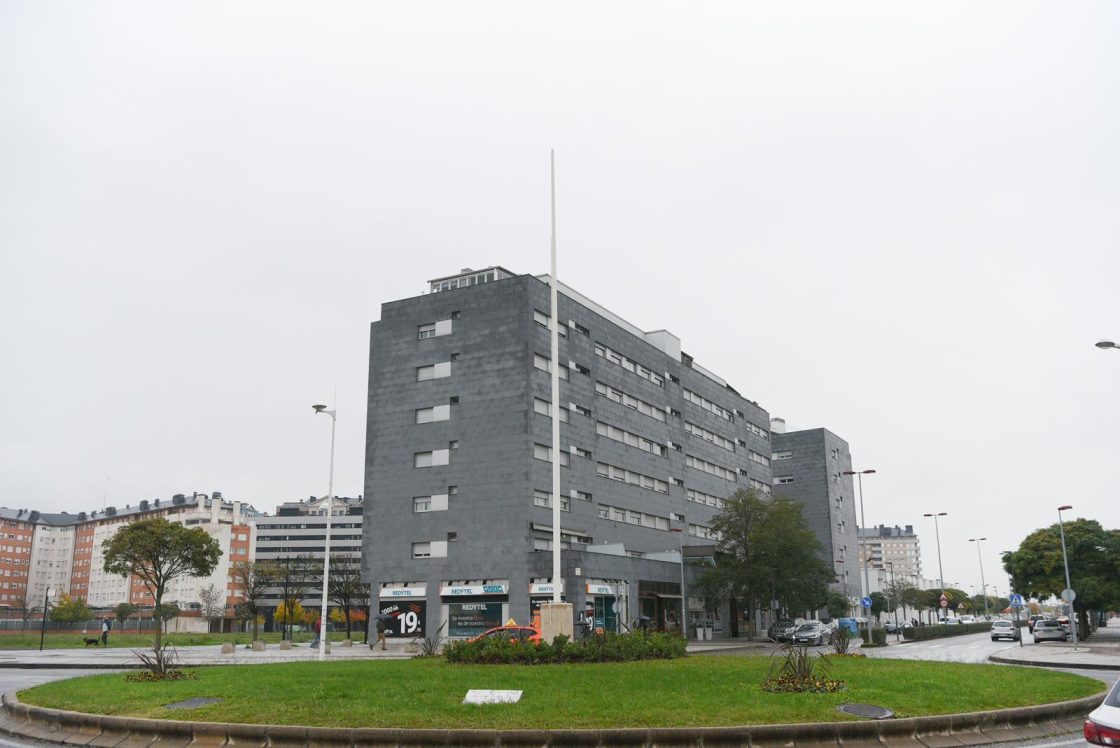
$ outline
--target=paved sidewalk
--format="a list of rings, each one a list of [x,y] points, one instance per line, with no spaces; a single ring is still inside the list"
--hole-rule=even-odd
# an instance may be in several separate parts
[[[1079,642],[1075,650],[1073,642],[1047,642],[1038,644],[1028,643],[1025,638],[1022,647],[1016,645],[991,656],[990,660],[1001,663],[1039,666],[1090,669],[1120,670],[1120,618],[1115,618],[1096,630],[1088,640]]]
[[[0,650],[0,668],[45,668],[118,669],[140,667],[140,662],[130,648],[89,648],[84,649],[12,650]],[[254,651],[241,644],[233,654],[221,654],[221,645],[192,646],[176,648],[181,664],[188,666],[277,663],[318,660],[319,648],[312,650],[305,644],[298,644],[287,650],[281,650],[278,643],[268,643],[264,651]],[[373,649],[358,643],[348,648],[334,643],[326,660],[361,660],[404,659],[414,657],[418,650],[408,641],[390,639],[387,650]],[[733,653],[746,652],[764,654],[769,652],[772,646],[768,643],[738,639],[688,643],[688,652],[693,654],[722,652]]]

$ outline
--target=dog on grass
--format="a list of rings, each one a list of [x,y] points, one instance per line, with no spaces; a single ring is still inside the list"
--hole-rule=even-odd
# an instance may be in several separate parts
[[[85,646],[99,646],[101,642],[99,638],[93,638],[83,637],[83,639]]]

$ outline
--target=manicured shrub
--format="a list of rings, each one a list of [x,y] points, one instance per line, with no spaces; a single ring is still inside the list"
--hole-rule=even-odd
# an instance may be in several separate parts
[[[533,643],[489,638],[473,642],[463,640],[448,643],[444,648],[444,655],[448,662],[462,664],[517,664],[532,665],[545,664],[614,662],[677,658],[685,654],[685,640],[678,635],[665,633],[640,633],[618,634],[610,633],[574,640],[562,635],[556,637],[550,642]]]
[[[971,624],[941,624],[928,626],[914,627],[908,626],[903,628],[903,637],[908,640],[923,640],[987,632],[991,630],[991,623],[984,622]]]

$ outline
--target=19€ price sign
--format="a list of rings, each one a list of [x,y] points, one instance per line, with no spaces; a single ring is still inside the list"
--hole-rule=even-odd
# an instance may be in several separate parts
[[[386,636],[414,637],[424,635],[424,625],[426,610],[426,601],[420,600],[399,600],[395,601],[382,601],[380,605],[379,614],[386,617]]]

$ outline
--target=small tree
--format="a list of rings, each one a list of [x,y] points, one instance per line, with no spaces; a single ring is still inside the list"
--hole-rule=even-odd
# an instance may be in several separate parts
[[[122,602],[114,607],[115,617],[122,632],[123,631],[128,617],[137,611],[137,607],[127,602]]]
[[[872,603],[870,611],[873,617],[878,618],[881,614],[889,609],[889,603],[886,596],[881,592],[876,591],[871,593],[870,596]]]
[[[292,610],[306,595],[315,585],[317,580],[321,585],[321,573],[315,574],[321,568],[320,563],[306,555],[295,556],[276,562],[276,578],[273,586],[278,587],[281,594],[281,600],[287,610]]]
[[[253,641],[257,640],[259,633],[259,623],[262,619],[262,611],[264,599],[269,588],[274,586],[279,573],[275,563],[268,561],[240,561],[232,564],[230,574],[235,594],[240,600],[235,607],[239,619],[253,621]]]
[[[103,544],[104,569],[107,573],[125,576],[134,575],[142,580],[154,598],[156,615],[159,615],[168,583],[183,576],[209,576],[217,565],[221,552],[218,542],[199,527],[190,528],[172,523],[161,517],[157,517],[124,525]],[[158,655],[162,652],[162,629],[157,624],[153,649]]]
[[[340,555],[332,557],[330,567],[330,578],[328,586],[328,594],[331,602],[335,603],[341,611],[341,615],[337,622],[346,624],[346,639],[351,639],[352,623],[356,620],[353,614],[358,610],[365,611],[369,604],[369,588],[361,581],[361,559],[355,555]],[[330,620],[335,620],[333,613]]]
[[[90,620],[93,615],[84,598],[71,596],[65,593],[50,611],[50,620],[68,623],[73,623]]]
[[[830,617],[834,619],[846,617],[849,612],[849,602],[846,596],[842,593],[838,591],[832,591],[827,594],[826,606]]]
[[[274,620],[285,625],[292,625],[304,623],[309,612],[305,610],[299,601],[295,601],[290,605],[285,602],[281,602],[277,607],[274,613]]]
[[[208,629],[212,629],[214,619],[220,619],[224,617],[226,608],[224,591],[217,588],[213,583],[199,590],[199,594],[202,616],[208,623]]]

